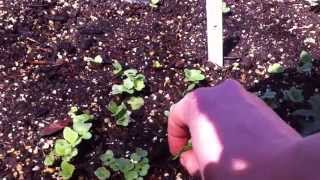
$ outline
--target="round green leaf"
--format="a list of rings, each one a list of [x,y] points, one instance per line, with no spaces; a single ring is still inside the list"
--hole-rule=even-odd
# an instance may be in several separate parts
[[[99,167],[94,173],[99,180],[105,180],[109,178],[110,178],[111,173],[110,173],[109,169],[108,171],[105,167]]]
[[[115,161],[121,172],[125,172],[124,173],[129,171],[133,169],[134,168],[134,164],[133,163],[132,164],[130,160],[123,158],[118,158],[120,159],[116,159]]]
[[[123,93],[125,88],[121,85],[114,85],[112,86],[112,90],[111,94],[115,95],[118,94],[122,94]]]
[[[186,69],[184,70],[185,76],[185,80],[191,82],[197,82],[205,79],[205,77],[202,73],[202,71],[195,69]]]
[[[281,64],[277,63],[275,63],[269,66],[267,71],[269,72],[267,73],[273,74],[277,74],[285,72],[284,71],[284,69]]]
[[[144,104],[144,102],[143,98],[139,97],[132,97],[127,101],[129,105],[130,105],[132,110],[137,110],[141,108]]]
[[[87,133],[88,133],[88,132],[92,126],[92,123],[74,123],[73,125],[73,129],[79,134],[83,136],[84,135]]]
[[[148,152],[147,151],[142,149],[143,148],[136,148],[136,152],[139,156],[144,157],[148,156]]]
[[[93,119],[94,119],[94,116],[89,114],[80,114],[82,115],[77,115],[73,117],[73,123],[84,123]]]
[[[72,176],[75,169],[74,165],[71,164],[65,161],[62,161],[61,166],[61,170],[59,175],[63,177],[63,179],[70,179]]]
[[[126,180],[134,180],[138,178],[138,173],[135,171],[127,171],[129,172],[125,172],[124,175]]]
[[[135,75],[139,72],[135,69],[127,69],[129,70],[125,70],[123,74],[128,77],[132,77],[137,76]]]
[[[55,157],[53,152],[50,152],[46,157],[44,161],[44,165],[48,166],[52,166],[53,165],[55,161]]]
[[[66,140],[62,139],[58,139],[55,143],[54,147],[54,151],[57,156],[64,156],[68,155],[72,152],[72,148],[71,144],[69,144]]]
[[[68,141],[71,145],[75,145],[79,137],[78,133],[73,130],[69,127],[65,127],[63,131],[63,135],[64,139]]]
[[[125,78],[127,79],[123,80],[123,85],[125,89],[132,89],[134,86],[134,82],[129,78]]]
[[[100,156],[100,160],[102,161],[104,165],[108,166],[115,161],[114,155],[112,151],[111,150],[107,150],[105,153]]]
[[[72,158],[78,155],[78,149],[74,148],[73,148],[72,152],[68,155],[62,157],[62,160],[67,162],[71,161]]]

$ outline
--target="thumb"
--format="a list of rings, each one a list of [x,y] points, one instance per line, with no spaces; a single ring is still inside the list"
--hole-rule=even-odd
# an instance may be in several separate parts
[[[189,174],[193,176],[200,175],[200,168],[195,154],[192,149],[187,151],[183,152],[180,157],[180,162],[184,168],[188,171]]]

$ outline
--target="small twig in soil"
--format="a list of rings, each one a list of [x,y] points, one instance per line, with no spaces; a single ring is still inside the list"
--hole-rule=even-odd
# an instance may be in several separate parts
[[[231,60],[238,59],[242,59],[239,57],[224,57],[225,60]]]
[[[32,42],[39,44],[41,44],[41,43],[29,37],[26,37],[26,39]]]

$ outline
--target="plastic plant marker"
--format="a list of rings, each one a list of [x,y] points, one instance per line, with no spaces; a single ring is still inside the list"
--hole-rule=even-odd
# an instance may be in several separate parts
[[[208,60],[211,62],[220,66],[223,66],[223,4],[222,0],[206,0],[207,28],[208,53]]]

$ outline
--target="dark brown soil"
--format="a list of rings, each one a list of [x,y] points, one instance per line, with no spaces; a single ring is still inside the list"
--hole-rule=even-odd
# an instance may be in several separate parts
[[[146,179],[191,179],[176,161],[172,161],[167,147],[166,130],[167,119],[164,113],[174,103],[181,99],[186,86],[183,80],[183,69],[187,67],[201,68],[205,73],[208,79],[202,86],[214,85],[226,78],[236,78],[253,92],[262,91],[269,87],[281,94],[281,89],[288,89],[295,84],[303,88],[306,100],[320,87],[318,63],[316,63],[311,77],[297,73],[295,67],[302,49],[310,51],[315,59],[320,59],[319,42],[319,15],[313,11],[302,1],[289,2],[241,1],[225,0],[233,11],[225,17],[225,55],[228,66],[222,69],[206,62],[206,35],[205,0],[181,1],[162,0],[158,8],[151,8],[146,0],[98,0],[86,1],[78,0],[24,1],[4,0],[0,5],[0,167],[0,178],[13,179],[49,179],[57,177],[56,170],[44,167],[43,163],[44,157],[50,150],[55,139],[60,137],[61,133],[46,137],[40,137],[40,130],[56,121],[65,119],[71,105],[78,105],[81,109],[90,111],[95,117],[92,139],[81,144],[80,153],[74,161],[77,168],[75,179],[94,179],[93,171],[100,166],[99,156],[108,148],[122,156],[138,147],[148,150],[150,155],[151,168]],[[118,99],[110,95],[112,85],[120,80],[112,74],[112,60],[117,60],[127,68],[136,68],[146,76],[148,86],[140,95],[144,97],[145,106],[131,116],[136,120],[127,128],[117,127],[105,107],[112,100],[122,100],[128,97],[122,96]],[[288,122],[300,131],[304,132],[304,123],[288,114],[295,109],[308,106],[306,104],[298,105],[282,102],[276,111]],[[285,74],[270,77],[266,72],[268,64],[280,61],[287,69]],[[103,64],[91,65],[84,62],[83,57],[94,57],[100,54],[104,60]],[[152,60],[159,60],[163,66],[160,70],[152,67]],[[118,174],[114,174],[111,179],[122,179]]]

